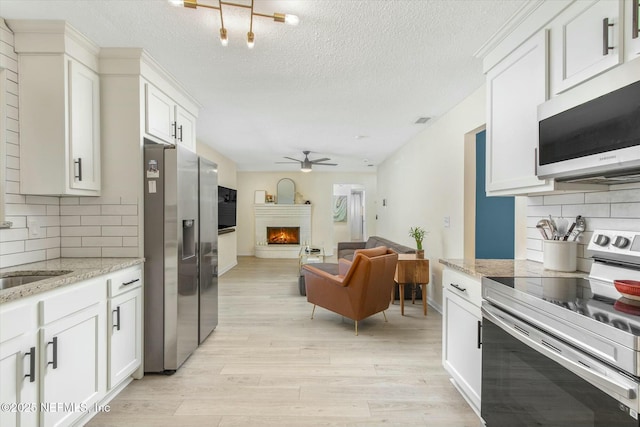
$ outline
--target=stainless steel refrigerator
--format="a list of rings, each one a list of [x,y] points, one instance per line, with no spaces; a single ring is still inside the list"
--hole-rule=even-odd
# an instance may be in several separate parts
[[[152,143],[145,140],[144,151],[144,181],[145,185],[144,208],[145,288],[145,372],[171,372],[177,370],[199,345],[215,328],[218,318],[217,277],[217,165],[200,158],[183,147]]]

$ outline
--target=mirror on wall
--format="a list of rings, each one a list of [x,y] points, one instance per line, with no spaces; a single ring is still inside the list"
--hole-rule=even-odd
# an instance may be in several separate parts
[[[292,179],[287,178],[283,178],[278,182],[277,187],[277,204],[294,204],[295,194],[295,184]]]

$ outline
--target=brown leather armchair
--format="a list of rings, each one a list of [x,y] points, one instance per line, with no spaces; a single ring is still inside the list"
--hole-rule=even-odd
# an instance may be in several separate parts
[[[385,247],[357,250],[352,262],[344,259],[339,259],[339,275],[333,275],[314,267],[312,263],[303,266],[308,302],[314,304],[311,319],[317,305],[351,319],[355,321],[355,332],[358,336],[358,321],[382,311],[386,322],[386,315],[384,311],[389,307],[391,294],[394,283],[394,276],[398,257],[397,253]]]

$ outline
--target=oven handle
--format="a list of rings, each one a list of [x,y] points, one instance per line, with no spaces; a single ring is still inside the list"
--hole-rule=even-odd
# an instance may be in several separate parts
[[[579,376],[584,379],[601,388],[605,388],[628,399],[634,399],[634,389],[626,385],[618,383],[598,373],[566,358],[552,350],[538,343],[527,336],[507,323],[491,311],[491,308],[483,305],[481,309],[483,316],[520,341]],[[512,318],[509,319],[517,325],[518,321]]]

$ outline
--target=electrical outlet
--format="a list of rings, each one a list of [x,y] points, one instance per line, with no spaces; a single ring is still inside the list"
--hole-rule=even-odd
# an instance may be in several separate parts
[[[28,233],[30,238],[35,238],[40,237],[41,232],[41,228],[37,220],[33,219],[29,219],[27,224],[28,228]]]
[[[445,216],[444,219],[444,228],[450,228],[450,218],[449,216]]]

